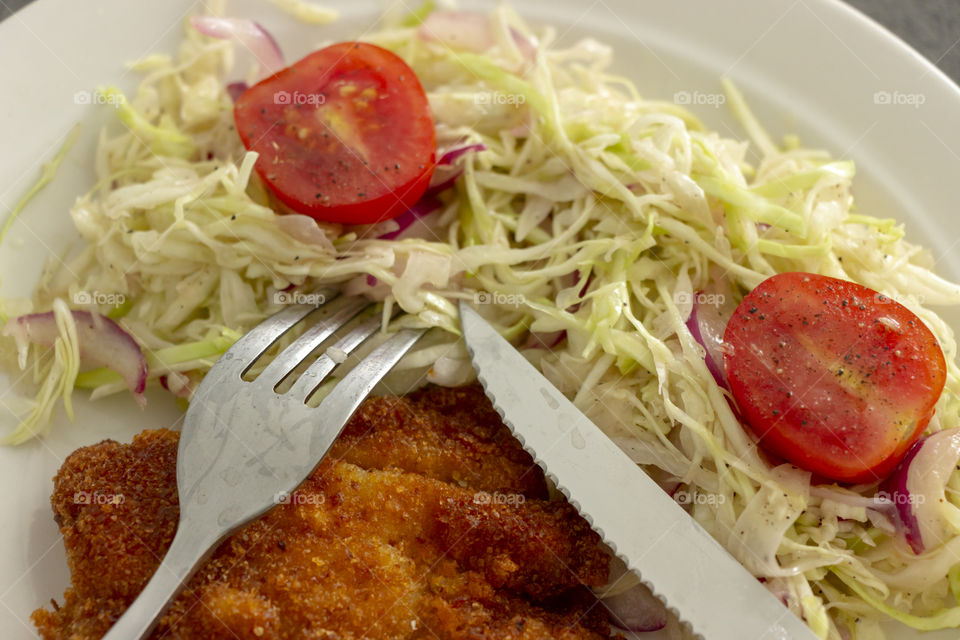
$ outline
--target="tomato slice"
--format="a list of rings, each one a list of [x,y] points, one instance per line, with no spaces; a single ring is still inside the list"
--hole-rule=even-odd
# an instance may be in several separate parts
[[[412,69],[398,56],[376,45],[358,42],[342,42],[317,51],[246,90],[235,102],[234,117],[238,132],[247,149],[260,153],[255,169],[280,201],[292,210],[325,221],[352,224],[372,223],[398,216],[419,200],[430,183],[436,156],[436,133],[426,94]]]
[[[765,280],[744,298],[725,329],[724,341],[729,350],[723,357],[732,392],[740,411],[766,450],[826,478],[842,482],[871,483],[888,476],[927,426],[946,381],[946,367],[943,354],[933,334],[914,313],[892,300],[858,284],[809,273],[784,273]]]

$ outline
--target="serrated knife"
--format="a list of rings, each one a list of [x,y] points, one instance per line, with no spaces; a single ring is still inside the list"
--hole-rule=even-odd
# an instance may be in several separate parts
[[[741,565],[600,430],[473,309],[461,301],[460,308],[463,335],[474,366],[487,396],[512,432],[573,505],[615,552],[694,633],[707,640],[815,640],[815,634]]]

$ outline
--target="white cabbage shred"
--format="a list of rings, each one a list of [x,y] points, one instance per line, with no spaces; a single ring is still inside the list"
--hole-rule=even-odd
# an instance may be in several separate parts
[[[927,304],[958,304],[960,288],[934,274],[931,254],[905,241],[901,225],[852,210],[853,165],[790,139],[778,146],[756,121],[736,88],[726,82],[728,100],[762,158],[754,165],[747,161],[748,142],[721,137],[676,104],[643,98],[631,81],[608,73],[611,50],[593,39],[559,49],[552,28],[533,30],[505,5],[489,15],[492,48],[471,52],[417,35],[422,16],[389,24],[363,38],[395,51],[416,71],[429,96],[441,149],[481,142],[487,150],[462,156],[463,175],[418,232],[400,240],[378,240],[372,227],[348,227],[275,213],[233,126],[232,103],[224,87],[232,78],[233,46],[188,29],[176,57],[152,56],[136,66],[145,74],[137,92],[124,98],[116,89],[103,89],[122,121],[102,134],[95,161],[99,181],[69,212],[83,241],[62,266],[47,269],[31,303],[34,310],[56,309],[62,336],[53,355],[30,346],[27,367],[35,370],[40,392],[17,438],[38,433],[61,396],[69,408],[69,382],[104,393],[125,388],[109,370],[77,372],[76,334],[63,304],[108,313],[136,338],[148,358],[151,379],[175,371],[177,381],[197,379],[237,337],[280,308],[276,292],[342,286],[408,312],[393,325],[418,324],[445,329],[417,355],[435,381],[457,384],[470,380],[469,364],[458,341],[457,298],[478,299],[482,312],[509,338],[566,331],[565,343],[526,352],[552,381],[635,459],[658,476],[708,498],[689,505],[693,516],[825,638],[884,638],[878,622],[890,615],[920,629],[956,625],[960,531],[954,529],[943,544],[916,557],[885,520],[848,496],[871,496],[875,487],[811,487],[810,475],[789,467],[772,468],[759,454],[703,362],[703,352],[685,326],[691,292],[708,289],[712,274],[722,274],[737,297],[779,271],[806,271],[856,281],[904,303],[936,334],[948,362],[948,380],[930,430],[960,427],[960,389],[954,332]],[[124,303],[74,304],[80,292],[121,294]],[[304,3],[283,1],[282,6],[323,20],[328,16]],[[960,480],[954,472],[946,496],[957,505]]]

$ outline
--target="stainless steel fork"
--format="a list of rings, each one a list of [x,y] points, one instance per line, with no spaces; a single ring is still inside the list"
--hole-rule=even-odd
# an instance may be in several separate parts
[[[380,328],[380,317],[373,317],[358,324],[300,374],[284,394],[275,390],[318,347],[371,304],[367,300],[342,298],[326,303],[334,310],[289,345],[250,383],[242,379],[253,365],[280,337],[318,308],[313,305],[294,305],[269,318],[236,342],[212,367],[195,392],[185,418],[178,449],[177,470],[180,518],[176,535],[164,559],[139,596],[105,636],[105,640],[144,639],[198,567],[228,535],[277,504],[277,496],[287,496],[315,469],[362,400],[423,334],[424,330],[401,330],[380,345],[354,367],[314,409],[305,402],[339,363],[327,353],[351,353]]]

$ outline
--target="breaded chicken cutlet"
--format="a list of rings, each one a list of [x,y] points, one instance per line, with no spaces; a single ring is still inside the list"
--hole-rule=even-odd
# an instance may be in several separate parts
[[[597,639],[611,637],[605,613],[587,589],[607,581],[608,559],[599,547],[599,538],[566,502],[548,500],[543,474],[512,437],[478,387],[456,389],[431,388],[406,397],[369,398],[356,413],[325,460],[291,498],[227,539],[201,568],[162,619],[152,638],[216,639],[504,638]],[[62,602],[32,615],[43,639],[82,640],[101,637],[147,583],[174,536],[178,517],[175,467],[178,433],[162,430],[142,432],[128,445],[107,441],[73,452],[56,476],[52,505],[64,539],[73,581]],[[80,496],[106,496],[112,499],[76,499]]]

